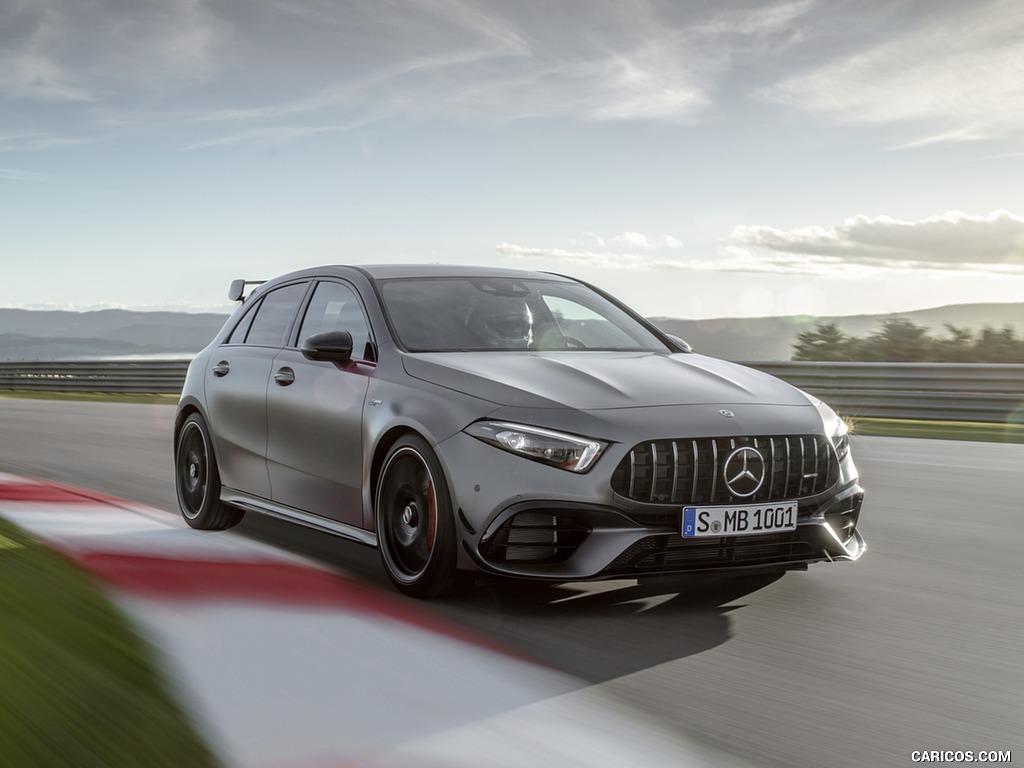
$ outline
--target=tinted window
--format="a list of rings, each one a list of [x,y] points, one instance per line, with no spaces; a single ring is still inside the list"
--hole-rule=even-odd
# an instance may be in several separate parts
[[[353,356],[359,358],[370,357],[367,350],[370,339],[368,324],[362,307],[354,291],[345,284],[332,282],[321,282],[317,286],[305,315],[300,331],[299,338],[300,343],[312,335],[341,330],[347,331],[351,334],[353,342]]]
[[[286,335],[299,304],[306,291],[307,283],[298,283],[274,290],[264,296],[255,316],[245,340],[247,344],[281,347],[286,343]]]
[[[259,305],[258,301],[250,306],[243,316],[241,320],[227,339],[225,343],[234,344],[244,343],[247,334],[255,316],[256,310]]]
[[[620,308],[586,286],[576,283],[510,278],[429,278],[382,280],[382,294],[384,305],[401,344],[409,351],[498,351],[521,349],[544,351],[583,349],[627,351],[667,351],[665,346],[655,335]]]

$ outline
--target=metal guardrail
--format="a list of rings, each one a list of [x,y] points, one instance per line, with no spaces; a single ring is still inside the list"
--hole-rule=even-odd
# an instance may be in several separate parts
[[[161,360],[140,360],[57,361],[0,362],[0,389],[30,391],[179,394],[182,388],[189,359]]]
[[[1024,365],[908,363],[753,362],[745,364],[780,378],[828,402],[840,412],[849,416],[1007,423],[1024,423]],[[180,392],[188,363],[187,359],[167,360],[54,361],[50,362],[0,362],[0,390],[176,394]]]
[[[822,399],[847,416],[1000,423],[1024,423],[1024,365],[999,364],[912,363],[867,363],[801,362],[759,363],[750,365],[780,378]]]

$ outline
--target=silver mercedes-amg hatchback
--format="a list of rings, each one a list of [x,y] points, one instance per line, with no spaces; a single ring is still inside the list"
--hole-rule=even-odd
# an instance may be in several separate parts
[[[826,404],[766,374],[696,353],[595,287],[560,275],[503,269],[426,265],[330,266],[296,272],[262,283],[245,298],[245,281],[234,281],[230,296],[241,303],[213,342],[194,358],[188,372],[175,423],[176,488],[187,524],[202,529],[230,528],[247,512],[268,514],[378,547],[384,567],[399,591],[422,597],[441,596],[463,570],[563,581],[730,569],[793,569],[818,561],[857,560],[866,547],[856,528],[863,498],[845,424]]]

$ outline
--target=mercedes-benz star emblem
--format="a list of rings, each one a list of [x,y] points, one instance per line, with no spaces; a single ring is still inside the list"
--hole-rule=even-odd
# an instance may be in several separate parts
[[[731,493],[735,496],[743,498],[754,495],[764,483],[766,472],[766,466],[764,458],[758,450],[747,445],[736,449],[727,458],[723,467],[723,475],[726,486]]]

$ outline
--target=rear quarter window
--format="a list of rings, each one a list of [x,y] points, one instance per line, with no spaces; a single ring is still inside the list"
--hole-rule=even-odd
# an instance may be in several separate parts
[[[283,347],[287,340],[287,335],[307,287],[307,283],[297,283],[273,290],[264,295],[254,313],[254,317],[249,325],[243,342],[251,345]],[[244,317],[231,339],[231,343],[238,343],[235,334],[247,323]]]

